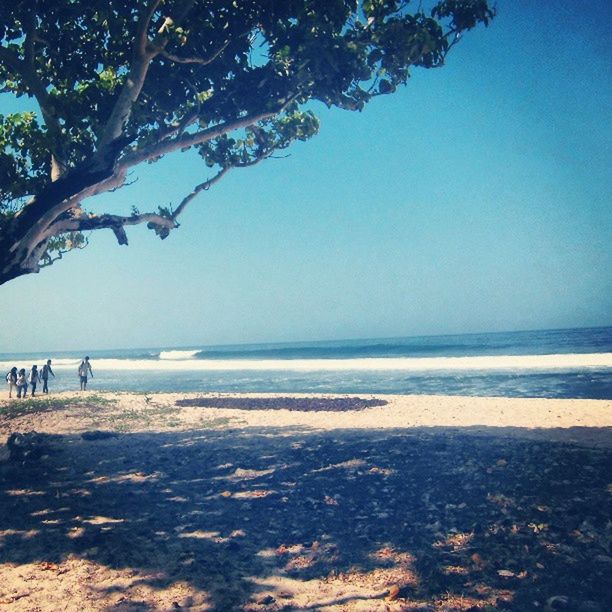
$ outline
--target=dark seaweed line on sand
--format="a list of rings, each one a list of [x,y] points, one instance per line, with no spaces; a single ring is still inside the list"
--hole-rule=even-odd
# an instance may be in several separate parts
[[[221,397],[219,398],[198,398],[177,400],[175,405],[185,407],[222,408],[248,410],[277,410],[284,409],[292,411],[301,411],[308,412],[327,411],[338,412],[359,410],[386,405],[388,401],[379,399],[365,399],[356,397],[334,398],[304,398],[282,397],[255,398],[247,397]]]

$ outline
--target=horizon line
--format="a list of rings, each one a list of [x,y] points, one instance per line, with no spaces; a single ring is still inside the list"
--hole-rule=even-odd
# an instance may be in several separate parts
[[[579,327],[560,327],[533,329],[521,329],[497,331],[487,331],[452,333],[390,336],[376,336],[349,338],[309,340],[248,342],[236,343],[200,344],[196,342],[188,345],[134,346],[127,347],[93,348],[83,349],[79,348],[69,349],[38,349],[29,351],[3,352],[0,355],[27,355],[38,352],[45,353],[56,353],[79,352],[85,355],[87,352],[135,350],[193,350],[205,348],[241,347],[275,345],[286,345],[313,344],[394,340],[405,339],[437,338],[457,336],[500,335],[504,334],[588,330],[607,329],[612,328],[612,324],[608,325],[603,325]]]

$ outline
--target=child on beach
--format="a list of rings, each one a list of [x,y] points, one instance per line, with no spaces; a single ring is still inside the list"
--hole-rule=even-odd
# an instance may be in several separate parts
[[[27,391],[28,385],[26,377],[26,372],[24,368],[19,370],[16,382],[17,390],[17,397],[20,398],[23,396],[24,399],[27,395]]]
[[[13,367],[7,374],[6,379],[9,386],[9,398],[12,398],[13,389],[17,390],[17,379],[18,375],[17,368]]]
[[[29,375],[29,382],[31,386],[31,397],[34,397],[37,385],[40,380],[38,369],[36,365],[33,365]]]

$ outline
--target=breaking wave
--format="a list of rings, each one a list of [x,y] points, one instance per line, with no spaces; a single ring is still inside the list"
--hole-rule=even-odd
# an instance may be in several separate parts
[[[161,351],[159,354],[159,360],[183,360],[192,359],[199,354],[200,350],[169,350],[167,351]]]
[[[404,371],[409,372],[446,371],[541,370],[546,371],[612,368],[612,353],[587,353],[539,355],[511,355],[452,357],[420,357],[326,359],[211,359],[193,358],[199,351],[162,351],[157,359],[140,359],[92,358],[93,370],[138,371],[300,371]],[[75,359],[54,359],[53,368],[60,370],[76,367],[81,360]],[[14,363],[3,360],[0,364],[7,371]]]

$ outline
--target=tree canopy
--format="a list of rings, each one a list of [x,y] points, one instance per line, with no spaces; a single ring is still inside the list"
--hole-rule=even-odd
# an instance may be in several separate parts
[[[38,110],[0,115],[0,284],[50,265],[66,252],[86,245],[85,231],[111,229],[120,244],[127,244],[126,226],[144,223],[163,239],[179,225],[177,219],[188,203],[234,168],[254,165],[297,140],[306,140],[317,133],[319,124],[307,102],[317,100],[328,106],[359,112],[374,97],[390,94],[408,81],[411,67],[434,68],[442,66],[449,51],[465,32],[481,24],[488,25],[495,13],[486,0],[442,0],[429,5],[401,0],[90,0],[17,0],[0,4],[0,93],[34,99]],[[128,172],[135,167],[187,149],[197,150],[209,175],[173,208],[164,205],[151,212],[130,211],[93,214],[84,209],[87,199],[125,186]]]

